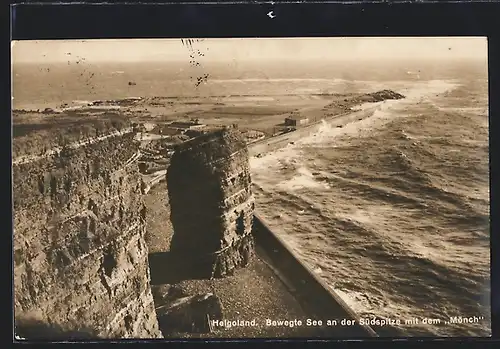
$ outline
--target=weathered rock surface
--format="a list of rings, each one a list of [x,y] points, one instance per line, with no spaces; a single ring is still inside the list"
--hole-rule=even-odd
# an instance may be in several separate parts
[[[254,252],[254,242],[251,234],[254,208],[254,198],[251,191],[248,150],[244,138],[235,129],[223,129],[196,138],[178,146],[172,157],[167,174],[167,182],[171,212],[171,220],[174,230],[170,251],[182,257],[182,262],[196,269],[201,277],[220,277],[230,274],[237,268],[247,265]]]
[[[206,333],[211,332],[211,320],[223,320],[223,312],[220,300],[214,294],[209,293],[197,295],[181,297],[156,308],[160,326],[164,334],[180,332],[201,333]]]
[[[85,134],[94,134],[93,138],[83,138],[81,132],[72,138],[73,143],[67,141],[59,144],[52,138],[47,139],[45,152],[37,154],[23,143],[29,135],[13,138],[19,152],[13,162],[15,319],[18,331],[36,336],[37,330],[45,326],[58,331],[42,331],[48,338],[58,332],[58,338],[83,330],[84,336],[111,338],[161,338],[154,307],[149,278],[148,251],[144,238],[146,213],[142,195],[142,181],[134,161],[137,157],[138,144],[133,140],[134,135],[131,129],[118,130],[111,127],[92,131],[92,126],[85,125]],[[74,126],[72,130],[78,132],[78,127]]]

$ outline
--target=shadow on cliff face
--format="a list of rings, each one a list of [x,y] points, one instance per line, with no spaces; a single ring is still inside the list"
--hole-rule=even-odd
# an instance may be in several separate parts
[[[150,270],[151,285],[174,284],[187,280],[205,279],[206,278],[201,271],[192,264],[188,264],[182,254],[170,252],[159,252],[155,253],[150,253],[148,257]]]
[[[87,340],[100,338],[94,330],[86,328],[74,329],[68,329],[56,324],[49,324],[40,320],[32,319],[26,319],[24,320],[16,320],[15,329],[15,333],[16,337],[29,341],[38,340],[46,341],[69,340]]]

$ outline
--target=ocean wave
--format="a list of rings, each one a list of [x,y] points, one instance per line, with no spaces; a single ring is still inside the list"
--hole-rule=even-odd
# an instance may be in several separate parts
[[[285,164],[296,163],[300,157],[300,150],[296,144],[288,144],[286,147],[270,152],[265,155],[261,157],[250,157],[250,166],[253,172],[257,175],[266,173],[274,171],[281,167]]]
[[[472,116],[480,109],[440,110],[441,100],[457,88],[464,88],[456,81],[419,82],[406,99],[382,105],[371,117],[337,128],[326,122],[313,134],[280,151],[271,153],[253,162],[252,172],[259,211],[286,241],[291,241],[299,256],[333,288],[362,316],[398,318],[431,317],[444,319],[461,314],[487,315],[489,264],[489,225],[488,146],[487,131],[477,127],[478,121]],[[402,326],[394,330],[403,335],[477,335],[489,332],[486,321],[480,324],[428,325]]]
[[[316,179],[312,172],[305,167],[300,167],[296,170],[297,174],[290,179],[278,183],[278,187],[283,190],[290,190],[292,191],[306,188],[315,189],[329,189],[328,183],[320,181]]]
[[[420,243],[418,238],[413,239],[413,244],[407,239],[388,239],[388,235],[379,235],[376,230],[366,228],[361,221],[341,221],[337,220],[338,227],[332,231],[332,221],[327,229],[331,232],[328,236],[336,236],[333,240],[328,242],[323,238],[307,233],[303,233],[300,244],[301,256],[311,267],[319,268],[324,272],[320,273],[334,288],[343,290],[345,300],[349,303],[363,316],[387,317],[397,313],[399,319],[404,318],[432,316],[445,319],[454,314],[477,310],[475,300],[483,295],[473,285],[483,282],[487,278],[486,274],[469,281],[466,277],[468,273],[458,269],[451,269],[432,258],[439,256],[440,250],[431,251]],[[453,295],[463,301],[460,306],[436,308],[428,307],[422,309],[421,304],[442,304],[443,299],[449,296],[449,283],[457,284]],[[423,326],[420,331],[440,333],[435,329],[430,330],[428,326]],[[415,333],[416,329],[401,328],[402,333]],[[301,227],[303,232],[309,231],[303,223]],[[391,275],[391,281],[386,281],[384,275]],[[419,280],[419,287],[415,287],[414,281]],[[369,274],[371,282],[363,278]],[[391,311],[387,308],[398,305]],[[324,246],[331,246],[326,251]],[[401,306],[408,303],[408,307]],[[415,306],[420,307],[418,312]],[[395,294],[392,290],[398,290]],[[345,297],[346,292],[349,296]]]

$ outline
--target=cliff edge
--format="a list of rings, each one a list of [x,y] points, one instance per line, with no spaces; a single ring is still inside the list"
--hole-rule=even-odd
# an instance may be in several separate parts
[[[144,239],[146,212],[143,200],[144,184],[134,164],[138,156],[138,145],[134,140],[133,127],[124,120],[101,120],[97,122],[79,119],[72,124],[69,117],[48,122],[44,120],[14,123],[13,193],[14,221],[14,286],[16,335],[25,338],[65,338],[82,336],[108,338],[161,338],[156,316],[150,284],[147,247]],[[61,120],[69,121],[62,127]]]

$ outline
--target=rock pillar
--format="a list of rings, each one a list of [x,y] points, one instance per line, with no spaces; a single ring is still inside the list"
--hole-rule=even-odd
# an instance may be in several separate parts
[[[174,230],[171,246],[171,253],[180,256],[185,264],[194,268],[201,277],[220,277],[231,274],[235,269],[247,265],[254,253],[254,242],[251,234],[253,221],[254,199],[252,194],[248,151],[245,140],[236,130],[228,128],[205,134],[180,145],[173,154],[167,174],[167,181],[171,211],[171,219]]]

